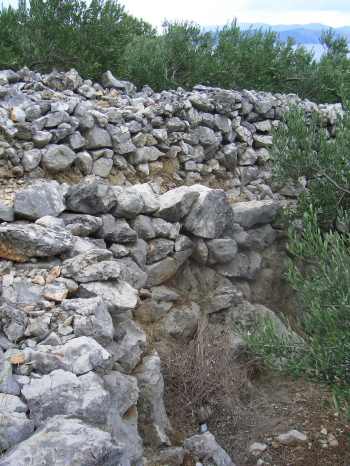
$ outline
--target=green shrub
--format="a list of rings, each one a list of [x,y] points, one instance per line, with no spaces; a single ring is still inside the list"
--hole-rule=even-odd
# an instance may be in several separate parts
[[[64,70],[74,67],[86,78],[99,78],[101,73],[109,69],[117,73],[120,71],[120,67],[126,45],[136,36],[146,36],[154,34],[152,27],[146,23],[136,19],[125,13],[124,7],[116,0],[93,0],[89,3],[81,0],[31,0],[28,8],[23,7],[16,10],[9,8],[3,8],[0,12],[0,68],[25,66],[42,71],[50,71],[54,68]]]
[[[301,110],[293,109],[285,118],[285,123],[275,133],[274,161],[275,175],[281,181],[296,180],[301,176],[306,177],[308,181],[308,190],[301,195],[297,208],[288,212],[290,221],[288,249],[290,258],[287,275],[290,284],[296,292],[301,311],[297,316],[299,330],[306,344],[296,348],[290,348],[287,342],[281,341],[268,323],[259,326],[259,330],[248,339],[251,348],[263,357],[268,363],[276,366],[279,357],[283,356],[285,369],[296,374],[306,374],[316,379],[330,384],[350,397],[350,243],[348,210],[350,198],[349,148],[350,128],[350,117],[348,111],[338,123],[336,139],[326,138],[326,129],[321,127],[319,116],[313,115],[306,117]],[[291,221],[297,217],[302,224]]]

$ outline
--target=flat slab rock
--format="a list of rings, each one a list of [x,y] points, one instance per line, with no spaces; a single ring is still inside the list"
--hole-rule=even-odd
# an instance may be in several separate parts
[[[245,228],[250,228],[255,225],[262,224],[268,224],[273,220],[277,213],[279,209],[279,203],[274,201],[266,200],[261,201],[255,201],[241,202],[234,204],[232,208],[233,214],[233,221],[239,224]]]
[[[69,416],[56,416],[51,418],[29,438],[16,446],[0,458],[0,466],[26,466],[30,465],[51,466],[120,466],[120,461],[123,454],[123,446],[114,442],[111,437],[111,434],[85,423],[81,419],[77,419]]]
[[[109,364],[111,356],[104,348],[91,337],[83,336],[69,340],[66,344],[57,346],[43,345],[39,345],[34,349],[26,348],[24,351],[25,362],[30,363],[33,368],[40,373],[46,374],[56,369],[61,369],[72,372],[77,375],[84,374],[92,370],[99,368],[106,368]]]
[[[62,254],[73,247],[74,239],[70,233],[62,229],[56,229],[46,228],[40,225],[34,224],[6,224],[0,226],[0,257],[17,262],[24,262],[33,257],[49,257]]]

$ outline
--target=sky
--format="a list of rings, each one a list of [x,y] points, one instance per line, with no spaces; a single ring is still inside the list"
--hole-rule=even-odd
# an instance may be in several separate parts
[[[262,22],[270,24],[296,24],[319,23],[335,27],[350,25],[350,0],[121,0],[129,13],[146,20],[155,26],[160,26],[165,19],[172,20],[190,20],[203,25],[223,25],[235,18],[240,22]]]
[[[125,5],[127,11],[137,17],[141,17],[155,26],[159,27],[166,20],[191,20],[204,26],[221,25],[226,24],[235,18],[240,22],[254,23],[259,22],[271,24],[297,24],[320,23],[333,27],[350,26],[350,0],[118,0]],[[5,6],[9,4],[16,5],[18,0],[0,0]]]

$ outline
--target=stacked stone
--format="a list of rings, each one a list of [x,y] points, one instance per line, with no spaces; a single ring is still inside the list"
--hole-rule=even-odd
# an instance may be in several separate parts
[[[92,174],[104,178],[114,176],[120,185],[137,179],[147,181],[163,176],[173,186],[201,183],[213,187],[222,187],[231,194],[244,200],[280,199],[281,195],[271,189],[271,168],[269,160],[269,150],[272,144],[272,129],[278,125],[284,111],[293,104],[299,105],[307,112],[314,110],[321,113],[323,122],[330,135],[334,135],[337,116],[342,112],[341,105],[317,105],[308,101],[301,101],[297,96],[245,91],[240,92],[199,86],[188,92],[181,89],[156,93],[146,85],[139,93],[131,83],[118,80],[109,72],[104,73],[101,84],[82,79],[75,70],[65,73],[53,73],[44,75],[23,69],[15,73],[10,70],[0,72],[0,165],[3,174],[16,176],[29,175],[33,177],[54,176],[61,172],[83,176]],[[284,194],[293,196],[296,191],[288,189]]]
[[[171,448],[171,426],[166,414],[163,398],[164,385],[158,353],[149,350],[143,324],[153,325],[155,336],[181,342],[191,339],[202,316],[222,315],[229,325],[243,320],[247,325],[266,314],[276,320],[280,332],[288,332],[280,320],[267,307],[250,304],[247,290],[264,266],[262,252],[274,243],[276,232],[271,225],[279,207],[275,201],[242,202],[231,205],[224,191],[199,185],[183,186],[161,194],[150,184],[139,184],[129,187],[112,186],[101,181],[89,180],[70,187],[55,181],[39,182],[15,194],[14,206],[1,209],[0,247],[2,287],[0,317],[0,395],[1,399],[0,448],[6,452],[0,459],[0,466],[20,466],[28,464],[62,465],[75,464],[96,466],[113,465],[143,465],[145,446],[155,450],[166,447],[167,454],[177,454],[180,466],[185,452],[189,451],[200,459],[210,459],[211,464],[233,466],[232,462],[209,433],[191,438],[179,449]]]

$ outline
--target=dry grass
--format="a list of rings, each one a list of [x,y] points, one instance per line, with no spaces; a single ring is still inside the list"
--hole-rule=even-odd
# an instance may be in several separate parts
[[[250,385],[248,377],[249,365],[240,365],[233,350],[230,346],[228,336],[224,334],[219,337],[212,333],[208,324],[204,322],[199,327],[194,338],[186,345],[178,345],[165,353],[160,350],[163,364],[163,373],[165,378],[167,410],[172,420],[176,422],[176,430],[183,430],[186,425],[188,431],[192,430],[200,423],[209,421],[215,423],[216,417],[221,417],[223,412],[230,411],[230,419],[235,418],[238,423],[241,411],[241,398],[246,396]]]

